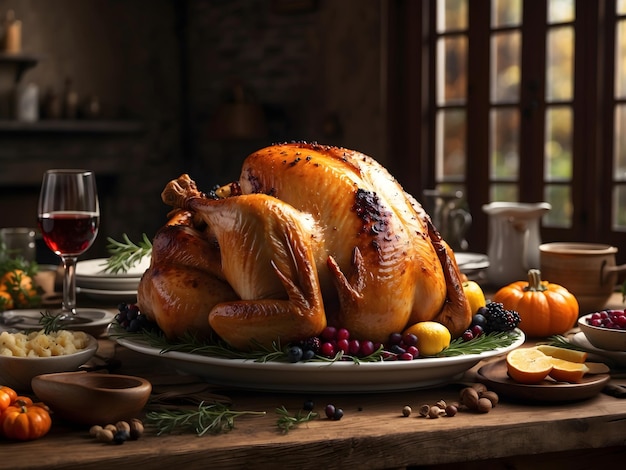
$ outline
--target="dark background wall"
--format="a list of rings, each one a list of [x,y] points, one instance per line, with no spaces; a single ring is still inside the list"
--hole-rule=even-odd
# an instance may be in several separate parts
[[[373,156],[383,163],[387,161],[385,127],[385,2],[381,0],[299,1],[239,0],[0,0],[0,16],[11,8],[22,23],[22,53],[38,60],[20,76],[18,87],[34,83],[40,92],[42,116],[37,124],[16,124],[12,115],[0,116],[0,227],[35,224],[37,191],[44,169],[55,167],[88,167],[98,172],[102,207],[102,226],[98,242],[86,257],[101,255],[107,235],[118,239],[124,232],[136,238],[144,231],[150,235],[164,222],[167,209],[160,201],[160,191],[169,180],[186,171],[205,189],[237,179],[244,156],[275,141],[308,140],[356,149]],[[96,95],[101,110],[97,120],[46,120],[45,103],[51,93],[62,99],[68,83],[82,101]],[[243,96],[246,103],[262,111],[266,133],[233,136],[223,118],[216,120],[219,109]],[[0,55],[0,73],[8,73]]]

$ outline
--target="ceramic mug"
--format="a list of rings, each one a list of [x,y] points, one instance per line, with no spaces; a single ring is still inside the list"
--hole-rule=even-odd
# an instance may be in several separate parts
[[[563,286],[577,298],[579,305],[580,315],[599,311],[605,308],[606,304],[616,287],[618,272],[626,270],[626,265],[616,266],[616,258],[617,248],[612,245],[588,243],[553,242],[540,245],[540,265],[543,280]]]

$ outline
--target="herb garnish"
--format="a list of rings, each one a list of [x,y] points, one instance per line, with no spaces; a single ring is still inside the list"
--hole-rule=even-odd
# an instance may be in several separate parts
[[[234,422],[235,418],[245,415],[252,415],[263,416],[267,412],[245,411],[232,411],[228,405],[218,403],[209,403],[201,402],[197,409],[178,409],[155,411],[151,411],[146,414],[146,425],[157,427],[157,435],[168,433],[191,431],[195,432],[198,436],[202,436],[206,434],[217,434],[230,431],[234,428]]]
[[[287,409],[283,406],[276,409],[276,412],[279,416],[277,420],[277,426],[284,434],[288,433],[291,429],[298,425],[314,420],[318,417],[318,413],[311,411],[299,410],[295,415],[291,415]]]
[[[449,346],[434,357],[446,357],[463,355],[468,354],[478,354],[500,348],[508,347],[518,339],[519,334],[514,330],[503,332],[494,332],[487,334],[483,334],[469,341],[465,341],[461,338],[457,338],[451,342]]]
[[[123,241],[117,241],[110,237],[107,238],[108,242],[107,246],[110,256],[107,260],[107,265],[104,271],[115,274],[122,272],[124,273],[140,262],[142,258],[150,255],[152,250],[152,244],[147,235],[143,232],[142,237],[142,241],[136,244],[131,241],[127,234],[123,234]]]

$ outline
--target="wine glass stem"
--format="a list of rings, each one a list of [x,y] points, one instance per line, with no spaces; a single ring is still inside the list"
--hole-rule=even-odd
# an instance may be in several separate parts
[[[68,256],[62,258],[64,270],[63,291],[63,302],[62,307],[63,313],[75,315],[76,313],[76,285],[75,274],[77,257]]]

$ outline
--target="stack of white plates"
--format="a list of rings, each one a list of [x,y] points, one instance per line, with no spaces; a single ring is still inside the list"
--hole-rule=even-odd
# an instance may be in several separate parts
[[[127,271],[114,274],[106,271],[107,263],[107,258],[92,259],[78,262],[76,268],[76,283],[78,292],[98,300],[136,302],[137,290],[141,277],[150,264],[150,257],[145,257],[137,264]]]

